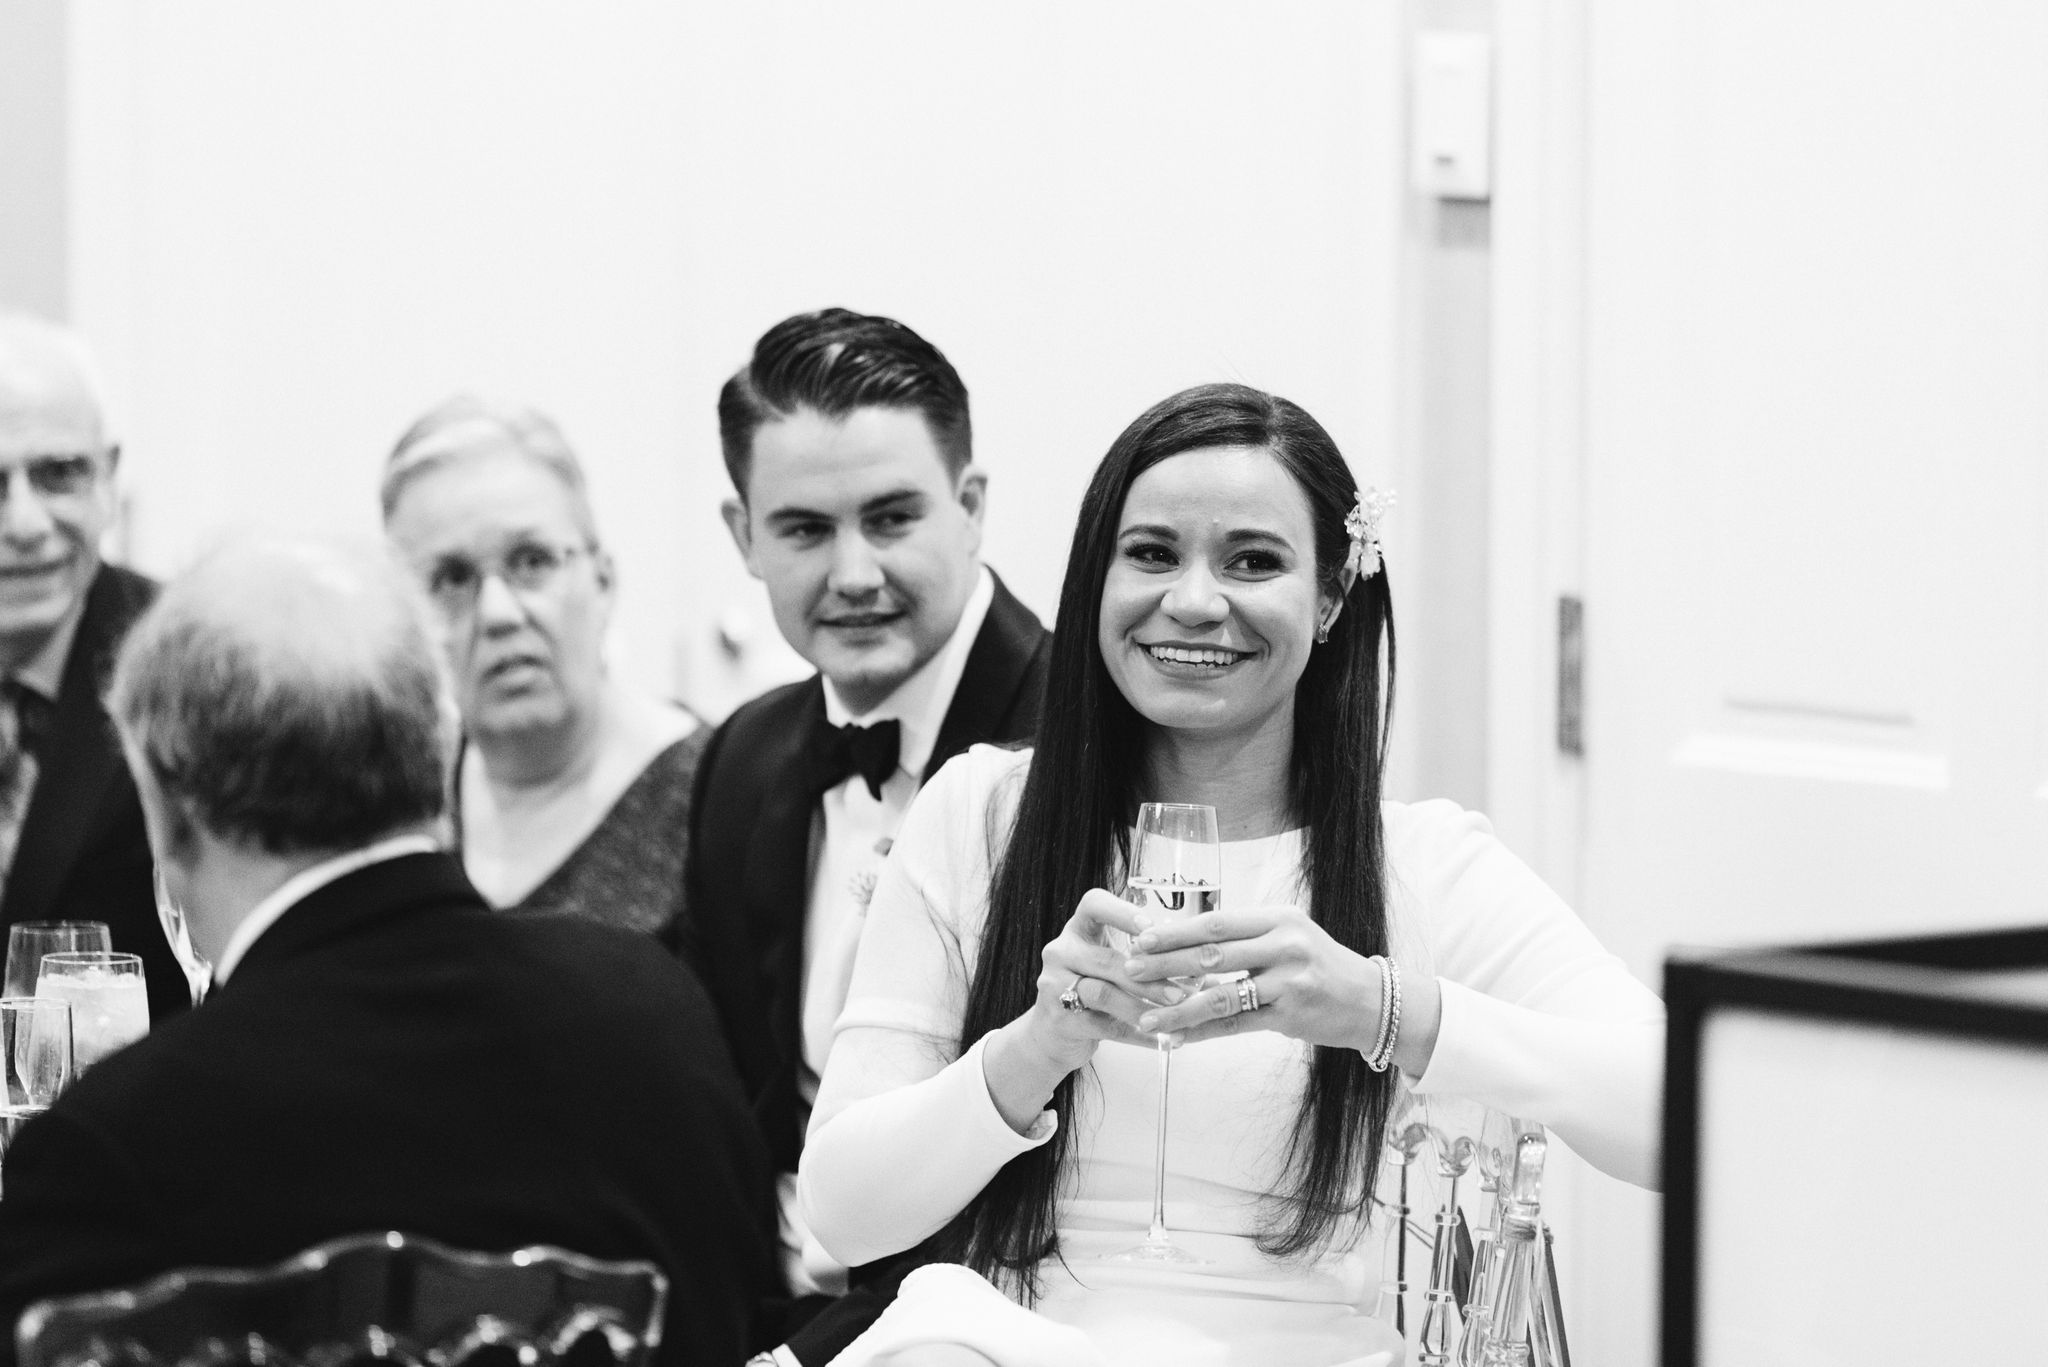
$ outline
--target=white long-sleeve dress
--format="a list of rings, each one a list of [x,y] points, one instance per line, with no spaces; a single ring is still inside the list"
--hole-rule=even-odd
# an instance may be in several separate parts
[[[1310,1261],[1274,1261],[1254,1246],[1271,1193],[1281,1188],[1285,1151],[1307,1074],[1309,1046],[1267,1031],[1250,1031],[1182,1048],[1174,1059],[1165,1213],[1175,1239],[1210,1261],[1196,1268],[1106,1264],[1100,1259],[1141,1239],[1149,1219],[1158,1078],[1152,1046],[1105,1042],[1084,1071],[1073,1119],[1079,1136],[1057,1210],[1063,1264],[1046,1268],[1040,1314],[1082,1329],[1110,1362],[1198,1367],[1256,1363],[1341,1364],[1400,1348],[1392,1328],[1370,1318],[1382,1269],[1380,1231],[1345,1240]],[[1031,754],[976,746],[928,783],[909,812],[873,895],[848,996],[814,1112],[797,1183],[810,1228],[833,1255],[853,1266],[907,1249],[946,1224],[1010,1159],[1051,1137],[1051,1112],[1020,1136],[996,1112],[982,1073],[982,1043],[958,1041],[969,975],[977,961],[994,857],[1006,841]],[[1535,875],[1497,841],[1484,818],[1445,801],[1383,805],[1393,949],[1405,972],[1435,972],[1442,985],[1442,1025],[1425,1075],[1403,1080],[1419,1096],[1468,1098],[1547,1125],[1603,1170],[1643,1186],[1655,1183],[1663,1041],[1663,1006]],[[1300,831],[1223,845],[1224,907],[1303,903]]]

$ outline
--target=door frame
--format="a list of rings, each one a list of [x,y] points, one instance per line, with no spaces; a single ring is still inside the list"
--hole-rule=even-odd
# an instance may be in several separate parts
[[[1557,737],[1560,598],[1582,595],[1585,579],[1586,326],[1587,0],[1528,0],[1501,7],[1497,15],[1495,198],[1493,208],[1492,438],[1488,527],[1488,808],[1502,839],[1574,906],[1581,891],[1586,785],[1584,760],[1560,752]]]

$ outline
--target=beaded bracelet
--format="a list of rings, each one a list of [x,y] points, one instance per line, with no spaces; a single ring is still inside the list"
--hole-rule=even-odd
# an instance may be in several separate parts
[[[1379,1026],[1374,1045],[1365,1058],[1366,1065],[1375,1072],[1385,1072],[1392,1064],[1395,1046],[1398,1040],[1401,1019],[1402,995],[1398,965],[1386,956],[1372,956],[1380,972],[1382,989]]]

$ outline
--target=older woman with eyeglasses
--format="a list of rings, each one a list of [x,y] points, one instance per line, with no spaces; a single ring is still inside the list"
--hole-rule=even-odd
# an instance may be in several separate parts
[[[381,495],[386,534],[422,583],[440,619],[465,735],[455,778],[456,831],[465,868],[484,897],[505,910],[574,913],[651,932],[661,931],[681,911],[685,838],[695,768],[709,733],[687,709],[643,695],[608,675],[602,647],[615,591],[616,567],[599,542],[580,464],[555,423],[533,410],[458,397],[426,413],[401,437],[386,463]]]

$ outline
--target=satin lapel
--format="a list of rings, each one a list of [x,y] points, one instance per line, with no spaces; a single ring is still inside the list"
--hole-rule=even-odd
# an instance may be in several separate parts
[[[1037,618],[995,577],[995,596],[971,651],[920,782],[930,777],[945,761],[976,743],[1028,739],[1036,730],[1040,701],[1033,690],[1042,690],[1045,657],[1049,652],[1049,635]]]
[[[8,924],[44,918],[94,825],[93,815],[108,793],[125,779],[124,762],[99,695],[117,641],[148,600],[147,582],[107,566],[95,578],[70,651],[31,803],[23,824],[16,860],[5,893],[4,915]]]
[[[824,717],[823,685],[815,678],[797,697],[790,723],[749,763],[762,794],[757,820],[748,842],[742,882],[749,937],[764,975],[765,1005],[778,1058],[793,1059],[797,1056],[803,955],[803,934],[808,908],[808,875],[817,803],[804,780],[805,743],[814,720]]]

